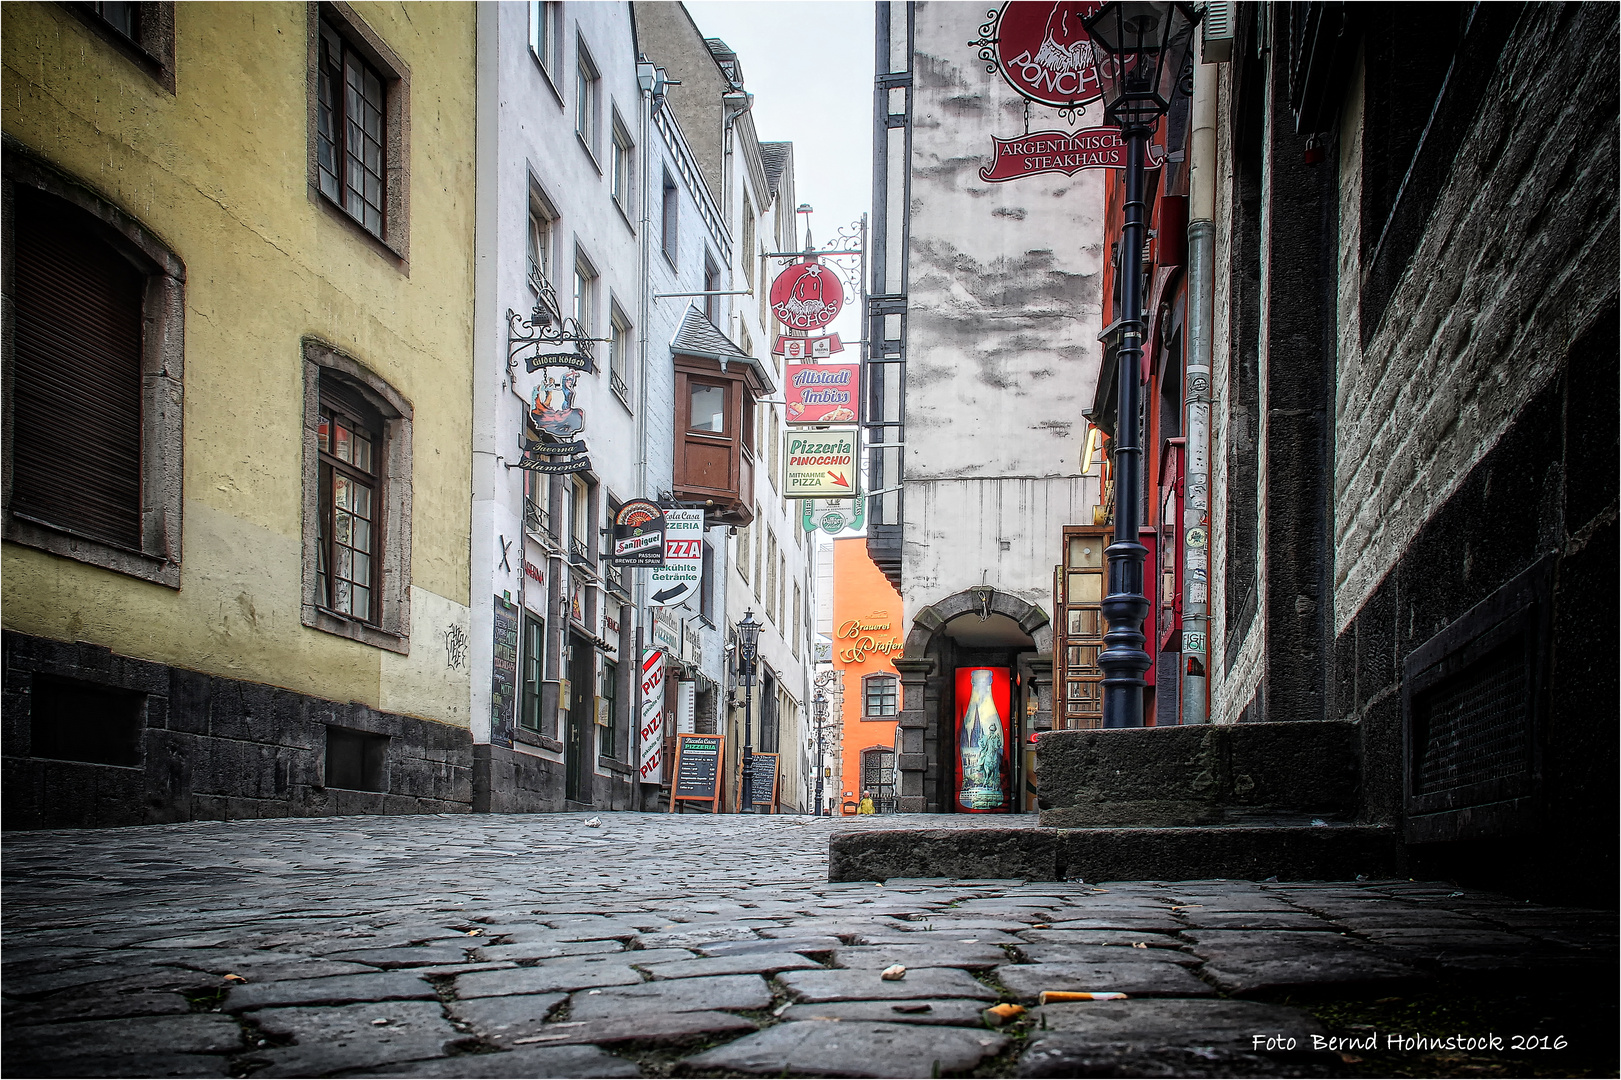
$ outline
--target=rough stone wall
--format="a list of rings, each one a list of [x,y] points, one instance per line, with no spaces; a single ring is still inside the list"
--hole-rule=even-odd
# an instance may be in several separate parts
[[[9,632],[4,635],[4,824],[7,829],[76,826],[104,827],[208,819],[468,811],[473,801],[471,738],[466,728],[375,710],[360,702],[339,703],[268,686],[125,657],[86,643],[71,644]],[[138,765],[121,766],[31,757],[31,693],[36,673],[145,695]],[[326,787],[326,727],[330,725],[388,736],[385,791],[359,791]]]
[[[1230,411],[1231,401],[1224,389],[1231,384],[1233,357],[1233,284],[1229,269],[1233,259],[1234,197],[1235,178],[1232,109],[1234,93],[1233,65],[1223,64],[1218,79],[1217,165],[1215,209],[1214,295],[1212,333],[1212,384],[1214,396],[1211,421],[1211,523],[1226,523],[1230,498],[1229,452],[1234,433]],[[1224,662],[1230,643],[1226,617],[1226,575],[1223,570],[1231,554],[1228,530],[1219,524],[1212,529],[1209,580],[1211,613],[1209,646],[1210,712],[1211,723],[1234,723],[1253,700],[1260,685],[1264,624],[1260,619],[1253,620],[1231,666]],[[1258,534],[1259,558],[1265,560],[1265,531]],[[1260,513],[1264,513],[1264,484],[1260,493]]]
[[[1335,479],[1335,626],[1342,631],[1421,531],[1532,398],[1558,373],[1568,345],[1616,295],[1615,11],[1605,5],[1527,6],[1406,271],[1365,351],[1356,348],[1357,331],[1343,336],[1337,407],[1338,463]],[[1341,242],[1354,252],[1360,240],[1348,229]],[[1549,80],[1554,69],[1569,70],[1569,78]]]

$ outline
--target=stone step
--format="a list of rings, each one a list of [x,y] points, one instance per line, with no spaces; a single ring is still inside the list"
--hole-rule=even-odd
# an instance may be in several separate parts
[[[1257,880],[1342,880],[1398,874],[1403,852],[1395,830],[1386,826],[1290,823],[1180,827],[907,829],[846,832],[829,838],[829,880],[835,882],[904,878],[1025,879],[1042,881],[1183,880],[1222,878]]]
[[[1123,826],[1191,826],[1242,822],[1257,816],[1293,815],[1345,821],[1358,815],[1361,741],[1357,722],[1311,721],[1043,732],[1037,743],[1037,786],[1042,825],[1060,827]]]

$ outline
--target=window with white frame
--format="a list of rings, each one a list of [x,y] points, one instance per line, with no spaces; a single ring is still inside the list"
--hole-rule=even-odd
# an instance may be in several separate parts
[[[630,322],[615,302],[610,301],[610,326],[609,363],[610,385],[614,393],[629,407],[630,403],[629,375],[631,368],[632,336]]]
[[[529,4],[529,47],[533,57],[549,75],[556,70],[559,41],[558,27],[560,3],[543,0],[532,0]]]
[[[536,189],[531,187],[528,224],[526,276],[531,288],[538,294],[552,279],[552,255],[558,215],[549,200]]]
[[[742,259],[745,277],[749,288],[753,288],[755,284],[755,262],[757,255],[755,244],[755,225],[753,205],[746,191],[743,198],[743,213],[742,230],[743,234]]]
[[[579,326],[582,333],[589,337],[594,332],[595,294],[598,278],[597,272],[583,253],[577,252],[574,270],[572,296],[572,314]]]
[[[719,290],[720,272],[712,254],[706,250],[704,261],[703,288],[706,294],[703,298],[705,315],[713,325],[719,326],[720,297],[714,294]]]
[[[598,153],[598,129],[600,125],[601,106],[600,102],[601,84],[600,75],[582,40],[577,46],[576,85],[576,132],[582,142],[595,158]]]
[[[611,159],[610,166],[611,193],[615,202],[628,219],[633,209],[634,175],[634,145],[616,109],[613,114]]]
[[[678,247],[679,192],[674,179],[667,169],[663,172],[662,187],[661,240],[662,251],[673,267],[677,259]]]

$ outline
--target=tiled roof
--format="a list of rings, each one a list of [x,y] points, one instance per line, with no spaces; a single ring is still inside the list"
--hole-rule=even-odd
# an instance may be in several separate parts
[[[748,361],[753,359],[745,353],[708,319],[698,307],[690,304],[671,346],[674,351],[716,359],[724,358]]]
[[[710,321],[696,305],[690,305],[671,344],[672,352],[718,361],[724,366],[735,362],[745,364],[754,374],[762,388],[760,392],[766,396],[775,392],[775,386],[765,366],[757,359],[744,352]]]
[[[773,198],[776,196],[780,178],[789,158],[792,146],[792,142],[761,142],[759,145],[761,157],[767,179],[769,191]]]

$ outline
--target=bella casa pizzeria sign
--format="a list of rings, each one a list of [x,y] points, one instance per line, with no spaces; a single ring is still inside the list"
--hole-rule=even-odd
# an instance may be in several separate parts
[[[880,638],[875,635],[892,631],[892,626],[885,613],[875,613],[868,621],[849,620],[839,626],[836,635],[839,643],[838,652],[843,662],[855,664],[863,663],[871,654],[879,654],[886,658],[903,650],[905,644],[891,633],[886,637]]]

